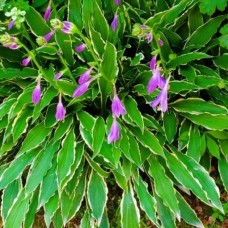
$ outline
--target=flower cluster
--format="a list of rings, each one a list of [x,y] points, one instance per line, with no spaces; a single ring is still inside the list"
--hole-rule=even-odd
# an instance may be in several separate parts
[[[21,27],[21,23],[25,21],[25,18],[24,17],[26,13],[25,11],[20,11],[22,10],[17,9],[17,7],[13,7],[10,12],[6,12],[5,15],[6,17],[10,17],[11,19],[8,25],[8,30],[12,29],[15,24],[18,29]]]
[[[120,131],[119,126],[117,120],[121,115],[125,115],[126,113],[126,112],[125,108],[123,104],[117,95],[115,86],[114,89],[114,96],[113,98],[111,107],[112,111],[113,119],[113,123],[112,123],[108,137],[108,143],[115,142],[119,139],[120,135]]]
[[[167,80],[162,76],[160,71],[159,64],[158,65],[156,59],[157,57],[155,56],[151,59],[150,64],[150,68],[152,72],[152,77],[151,77],[147,86],[147,91],[150,93],[155,92],[153,91],[157,88],[161,89],[160,93],[158,95],[155,99],[155,100],[150,103],[150,105],[154,108],[156,108],[160,103],[160,108],[162,112],[166,112],[168,108],[167,99],[168,101],[168,85],[170,77]]]
[[[14,49],[18,49],[20,46],[18,42],[18,39],[16,37],[12,36],[7,33],[5,34],[0,36],[0,42],[3,46],[14,50]]]

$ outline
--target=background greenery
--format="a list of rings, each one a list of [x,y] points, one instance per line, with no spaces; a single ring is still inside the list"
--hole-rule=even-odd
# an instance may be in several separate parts
[[[176,220],[182,220],[193,226],[204,226],[186,201],[184,195],[192,194],[220,214],[227,212],[220,200],[220,194],[228,191],[228,81],[228,41],[227,0],[163,0],[151,1],[130,0],[122,1],[118,8],[114,1],[88,0],[52,1],[52,11],[51,18],[70,21],[77,26],[78,32],[72,35],[67,35],[57,31],[48,45],[38,46],[35,40],[51,31],[50,23],[42,19],[48,0],[37,0],[29,2],[20,1],[1,1],[2,7],[0,14],[2,35],[6,32],[18,38],[24,46],[14,51],[0,45],[0,146],[0,164],[1,214],[5,227],[31,227],[36,213],[43,209],[46,226],[62,227],[76,215],[79,217],[81,227],[142,227],[146,218],[158,227],[175,227]],[[150,58],[157,53],[165,77],[171,75],[169,93],[169,109],[167,113],[156,112],[147,104],[157,96],[158,91],[148,95],[146,87],[152,73],[149,68]],[[111,125],[111,101],[113,94],[113,81],[118,89],[118,94],[126,108],[127,114],[118,120],[121,127],[121,138],[114,144],[108,144],[106,139]],[[94,73],[101,77],[92,83],[87,93],[76,99],[71,98],[76,86],[77,77],[89,66],[94,66]],[[9,20],[4,14],[14,7],[26,11],[25,20],[20,27],[7,31]],[[153,41],[149,44],[139,35],[131,32],[139,24],[148,26],[153,36]],[[63,101],[67,114],[64,121],[56,122],[55,111],[60,91],[63,95]],[[36,84],[35,80],[41,73],[42,100],[36,107],[32,102],[31,97]],[[215,181],[209,174],[212,165],[218,169],[220,181],[224,187],[217,188]],[[108,193],[115,184],[120,201],[114,202],[114,210]],[[115,12],[118,12],[118,30],[113,32],[110,26]],[[82,53],[75,53],[74,48],[82,42],[86,42],[88,48]],[[22,67],[21,60],[32,53],[33,58],[29,67]],[[56,82],[53,76],[62,68],[67,69],[63,77]],[[158,46],[157,39],[162,39],[164,46]],[[110,216],[109,209],[116,212]]]

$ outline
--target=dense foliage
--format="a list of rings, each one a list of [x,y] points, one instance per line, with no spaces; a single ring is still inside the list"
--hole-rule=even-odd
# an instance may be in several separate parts
[[[144,220],[149,220],[158,227],[175,227],[176,220],[182,220],[194,226],[203,227],[202,223],[185,199],[183,194],[193,194],[201,201],[223,213],[224,209],[220,199],[220,191],[228,191],[228,56],[227,52],[228,46],[227,1],[223,0],[119,0],[55,0],[34,0],[29,2],[22,0],[0,1],[0,167],[1,215],[5,228],[31,227],[37,212],[43,209],[46,226],[62,227],[75,216],[79,219],[81,227],[118,227],[131,228],[143,226]],[[111,198],[108,193],[113,184],[118,186],[116,193],[120,198],[120,202],[115,202],[114,214],[109,214]],[[211,163],[217,166],[224,189],[219,189],[210,174]]]

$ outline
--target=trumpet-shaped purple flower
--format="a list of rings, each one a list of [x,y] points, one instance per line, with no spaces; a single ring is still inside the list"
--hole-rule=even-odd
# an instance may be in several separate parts
[[[58,72],[56,75],[55,73],[54,80],[58,80],[61,76],[62,78],[63,72],[64,71],[62,71]]]
[[[158,106],[160,103],[160,109],[162,112],[166,112],[168,109],[168,86],[170,77],[166,80],[165,84],[163,88],[155,99],[155,100],[150,103],[150,105],[154,108]]]
[[[159,38],[158,43],[161,47],[162,46],[164,45],[164,42],[160,39]]]
[[[115,117],[114,116],[113,122],[111,126],[110,131],[108,137],[108,144],[113,143],[111,142],[115,142],[119,139],[120,135],[120,131],[118,123]]]
[[[121,1],[119,0],[115,0],[115,3],[118,7],[120,5]]]
[[[61,31],[66,34],[71,34],[75,33],[76,28],[74,24],[68,21],[63,21],[63,29],[62,27]]]
[[[11,30],[15,24],[15,21],[13,20],[12,19],[8,25],[8,30]]]
[[[150,70],[153,72],[155,70],[156,64],[156,60],[157,56],[153,56],[150,62]]]
[[[125,108],[123,104],[115,92],[114,94],[114,98],[113,98],[111,107],[112,111],[114,117],[119,117],[121,115],[125,115],[126,113],[126,112]]]
[[[55,117],[57,121],[60,121],[64,119],[65,117],[66,111],[62,103],[61,94],[59,96],[59,101],[56,108],[56,112]]]
[[[153,72],[153,74],[150,80],[149,81],[147,88],[148,92],[150,93],[154,92],[154,90],[158,87],[162,89],[164,86],[164,78],[162,77],[159,69],[155,69]]]
[[[116,31],[118,26],[118,16],[116,12],[113,19],[113,20],[111,24],[111,27],[113,31]]]
[[[88,80],[89,82],[91,72],[93,68],[94,67],[90,67],[87,71],[80,75],[78,82],[79,85],[81,85],[87,82]]]
[[[83,52],[85,50],[86,46],[83,42],[82,44],[79,45],[75,48],[76,52]]]
[[[40,81],[40,77],[37,81],[37,85],[33,91],[32,96],[32,100],[34,104],[38,104],[41,98],[41,90]]]
[[[50,40],[55,33],[55,30],[52,30],[52,31],[48,33],[45,35],[44,34],[44,38],[46,41],[47,42]]]
[[[147,43],[149,43],[153,40],[153,36],[152,36],[151,32],[147,32],[146,36],[147,38]]]
[[[91,80],[88,81],[82,84],[77,87],[73,94],[73,97],[76,98],[84,94],[88,89],[89,85],[91,82]]]
[[[28,66],[29,62],[30,64],[31,58],[29,55],[28,57],[23,59],[22,62],[23,67],[24,66]]]
[[[51,1],[49,1],[48,5],[44,14],[44,18],[47,22],[50,18],[51,14]]]

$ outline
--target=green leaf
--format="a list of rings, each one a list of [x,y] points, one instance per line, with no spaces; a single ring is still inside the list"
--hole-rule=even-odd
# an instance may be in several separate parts
[[[228,54],[224,54],[224,55],[218,57],[214,59],[214,62],[216,66],[221,68],[225,70],[227,70],[228,68]]]
[[[6,80],[17,78],[24,78],[37,77],[38,73],[39,72],[35,69],[27,67],[25,67],[21,70],[22,69],[12,68],[1,68],[0,71],[0,79],[8,79]]]
[[[58,141],[58,140],[63,138],[63,137],[69,130],[73,122],[73,120],[72,116],[68,116],[64,121],[59,122],[59,124],[56,129],[55,132],[54,137],[54,141]]]
[[[42,17],[33,7],[29,6],[29,9],[26,13],[25,17],[28,24],[32,32],[37,36],[43,36],[50,32],[50,29],[43,18]]]
[[[17,227],[21,227],[21,226],[29,207],[29,201],[31,197],[31,194],[26,195],[24,191],[22,190],[19,194],[16,200],[12,205],[12,206],[9,210],[8,216],[7,217],[5,221],[4,227],[7,228]]]
[[[105,46],[105,51],[102,59],[101,66],[102,76],[108,81],[113,81],[117,75],[118,74],[117,57],[117,53],[116,49],[114,45],[108,42],[107,42]]]
[[[97,221],[98,225],[98,227],[100,223],[103,215],[105,206],[107,202],[107,196],[108,190],[105,182],[104,179],[95,172],[93,171],[91,174],[90,179],[88,185],[88,200],[90,207],[92,211],[93,216]]]
[[[90,166],[100,175],[107,178],[109,175],[109,173],[102,169],[96,162],[92,160],[90,156],[86,153],[84,153],[84,155]]]
[[[216,0],[210,1],[204,0],[200,0],[200,6],[199,4],[200,10],[201,12],[205,14],[211,15],[215,13],[216,9],[216,8],[221,11],[224,11],[227,5],[227,1],[225,0]]]
[[[44,127],[44,123],[41,123],[30,130],[27,135],[24,141],[23,142],[19,152],[18,151],[18,155],[20,155],[33,149],[37,147],[43,142],[45,141],[46,137],[50,134],[52,129],[50,128],[46,128]]]
[[[60,31],[57,31],[55,34],[55,38],[58,45],[63,54],[63,57],[70,66],[72,66],[73,65],[75,61],[73,56],[72,41],[70,35],[65,34]]]
[[[50,198],[49,201],[45,204],[44,209],[45,213],[44,214],[45,223],[47,227],[49,227],[51,222],[52,222],[52,219],[59,206],[59,199],[58,192],[56,192],[55,195]]]
[[[206,129],[213,130],[220,130],[220,131],[228,129],[228,116],[226,115],[213,115],[205,113],[206,114],[193,115],[186,113],[184,113],[183,116],[184,116],[190,120],[194,123],[198,125],[200,125],[206,128]]]
[[[159,155],[163,157],[164,155],[163,149],[160,144],[158,140],[154,135],[153,133],[145,129],[143,134],[138,128],[131,127],[129,126],[130,131],[133,133],[133,134],[143,146],[147,147],[153,153],[157,155]]]
[[[13,98],[6,101],[3,101],[3,103],[1,103],[0,108],[0,118],[1,120],[3,116],[4,117],[7,113],[8,114],[13,105],[16,101],[16,100],[17,99]]]
[[[198,6],[197,6],[193,8],[188,15],[188,24],[190,32],[192,33],[199,27],[203,24],[203,19],[202,14],[201,14]]]
[[[208,58],[210,58],[212,57],[202,52],[193,52],[191,53],[185,54],[178,56],[174,59],[173,59],[169,62],[167,63],[167,67],[173,69],[174,69],[178,66],[181,65],[185,65],[192,61],[197,60]]]
[[[26,168],[33,160],[39,151],[38,150],[34,150],[30,152],[22,155],[18,157],[14,160],[13,161],[8,168],[4,170],[4,171],[0,177],[0,189],[4,188],[14,180],[21,176],[22,173]]]
[[[41,151],[34,161],[30,169],[31,170],[29,174],[28,173],[27,181],[25,187],[25,192],[28,193],[34,191],[35,189],[40,183],[43,179],[47,172],[50,168],[52,164],[52,159],[56,151],[58,150],[60,142],[59,144],[59,142],[55,143],[56,144],[51,143],[44,149]]]
[[[144,58],[144,55],[141,53],[137,53],[133,59],[131,61],[130,66],[138,66],[136,65],[140,64],[141,60],[145,59]]]
[[[224,156],[227,161],[228,159],[228,140],[227,139],[225,140],[219,140],[220,149]]]
[[[73,218],[80,208],[81,205],[85,194],[86,188],[86,172],[84,172],[84,173],[80,178],[78,183],[77,186],[75,186],[73,193],[73,198],[71,200],[71,205],[69,211],[68,217],[67,220],[71,220],[69,219]]]
[[[141,113],[138,109],[136,101],[131,97],[129,96],[124,99],[124,103],[126,108],[127,113],[132,121],[136,123],[139,128],[140,128],[143,133],[144,130],[144,123],[143,118]]]
[[[19,113],[15,119],[14,119],[12,131],[14,141],[16,141],[20,138],[23,133],[25,133],[28,126],[28,122],[31,117],[31,109],[27,108],[23,110]]]
[[[107,40],[109,31],[109,26],[107,22],[103,12],[101,10],[96,0],[95,2],[94,0],[93,5],[93,21],[94,29],[99,32],[104,40]]]
[[[16,199],[19,192],[22,186],[21,185],[21,180],[19,179],[12,182],[4,189],[2,197],[2,200],[1,205],[2,203],[1,211],[1,215],[4,222],[8,214],[9,210],[13,204],[14,200]]]
[[[171,105],[176,111],[181,112],[197,115],[200,114],[209,113],[207,114],[212,114],[216,115],[217,114],[227,114],[227,109],[223,106],[215,104],[211,102],[207,102],[202,99],[198,98],[189,98],[187,99],[180,99],[172,103]]]
[[[95,122],[95,124],[92,130],[92,135],[93,135],[92,139],[93,139],[92,145],[93,149],[93,158],[97,156],[99,153],[103,144],[104,139],[105,135],[105,123],[103,118],[102,117],[98,117]]]
[[[69,21],[75,24],[80,31],[81,31],[83,27],[82,16],[81,10],[82,6],[81,0],[76,1],[72,0],[69,0],[68,3],[68,21]]]
[[[70,173],[70,169],[74,162],[75,158],[75,146],[76,146],[74,130],[72,129],[71,129],[66,136],[62,142],[62,147],[58,153],[57,162],[57,177],[59,190],[61,191],[63,187],[62,184],[64,180]]]
[[[91,115],[84,111],[81,111],[77,113],[77,115],[78,119],[84,128],[89,131],[92,132],[93,127],[95,123],[95,118],[91,116]]]
[[[82,17],[83,23],[85,30],[87,33],[88,35],[89,33],[89,24],[91,20],[93,9],[93,0],[83,0],[82,9]]]
[[[122,196],[120,208],[121,218],[121,227],[124,228],[130,228],[128,227],[134,228],[138,228],[140,227],[139,223],[140,219],[140,215],[136,200],[135,201],[133,190],[131,186],[128,192],[123,192],[123,196]]]
[[[125,191],[128,191],[128,187],[126,178],[122,170],[123,169],[119,169],[117,170],[112,170],[112,172],[115,178],[115,180],[117,184],[121,188]]]
[[[41,184],[40,195],[39,200],[39,204],[38,208],[39,208],[44,205],[44,204],[48,202],[48,201],[55,193],[57,189],[57,177],[56,173],[57,163],[56,159],[54,159],[52,166],[48,171],[43,180]]]
[[[172,143],[173,140],[175,135],[176,135],[177,129],[177,117],[174,112],[170,111],[164,114],[164,127],[167,140],[170,143]]]
[[[170,85],[170,90],[168,90],[172,93],[178,94],[178,93],[186,91],[187,92],[194,90],[199,90],[199,87],[196,85],[192,83],[184,81],[172,81],[168,84]]]
[[[32,120],[33,124],[38,117],[39,119],[40,114],[43,109],[49,105],[53,98],[57,96],[58,95],[58,91],[54,88],[52,86],[48,88],[44,93],[42,97],[41,103],[40,101],[34,108],[33,113],[33,122]]]
[[[186,188],[191,190],[198,198],[207,204],[211,206],[211,204],[208,199],[206,194],[198,180],[197,180],[187,168],[175,155],[168,152],[164,155],[166,155],[166,162],[168,167],[170,171],[175,177],[176,180]]]
[[[159,226],[156,215],[156,211],[155,198],[148,192],[147,185],[140,177],[138,183],[135,180],[134,182],[135,190],[137,194],[139,200],[140,206],[146,213],[150,220],[157,226]]]
[[[217,31],[220,26],[220,25],[225,18],[227,16],[222,16],[215,17],[209,20],[204,24],[201,26],[190,36],[185,45],[185,49],[189,51],[194,48],[200,48],[204,46],[210,41],[212,37]]]
[[[182,219],[189,224],[195,227],[198,227],[203,228],[204,226],[197,216],[196,214],[185,200],[177,191],[176,197],[177,196],[179,208],[180,208],[180,214]]]
[[[187,155],[192,158],[196,160],[198,162],[200,161],[201,155],[200,151],[201,145],[201,141],[200,132],[197,125],[192,125],[188,134],[189,136],[189,141],[187,147]]]
[[[94,48],[94,49],[99,56],[102,57],[102,56],[104,52],[105,41],[102,38],[100,33],[94,30],[93,26],[90,26],[90,35],[92,44]]]
[[[36,214],[38,204],[39,194],[39,189],[37,189],[37,190],[33,192],[33,195],[30,201],[29,209],[27,213],[26,214],[25,220],[24,223],[24,227],[27,228],[31,228],[34,222],[34,221]]]
[[[83,228],[91,228],[91,221],[90,214],[87,209],[81,221],[80,227]]]
[[[228,170],[228,161],[222,157],[219,161],[218,159],[218,168],[220,175],[221,179],[226,190],[228,193],[228,174],[227,176]]]
[[[227,49],[228,49],[228,40],[227,42],[228,38],[228,34],[224,34],[226,35],[221,35],[223,36],[219,37],[219,41],[220,45],[221,46]]]
[[[209,136],[206,136],[207,142],[207,147],[211,155],[215,157],[219,160],[220,158],[220,149],[218,145],[218,142],[214,140],[214,139]]]
[[[221,203],[220,200],[220,196],[218,187],[216,185],[214,180],[204,168],[197,162],[193,159],[181,153],[177,152],[176,154],[177,156],[183,163],[192,174],[193,174],[194,178],[198,180],[202,187],[202,188],[206,193],[209,200],[211,201],[212,205],[222,212],[223,212],[223,208]]]
[[[176,228],[174,215],[173,214],[169,208],[165,206],[162,199],[156,195],[157,208],[158,216],[163,226],[163,227]]]
[[[157,160],[152,157],[150,159],[150,164],[149,173],[152,178],[153,176],[154,182],[154,189],[157,195],[162,199],[164,203],[175,215],[178,219],[179,221],[180,219],[180,213],[177,200],[176,197],[176,192],[173,185],[172,181],[167,177],[165,173],[165,169],[163,167]]]

